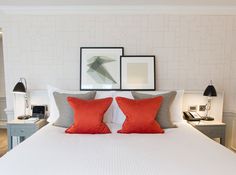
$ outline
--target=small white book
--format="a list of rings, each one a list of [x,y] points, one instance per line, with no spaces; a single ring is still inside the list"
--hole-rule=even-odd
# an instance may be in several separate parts
[[[40,120],[38,119],[40,118],[30,118],[26,120],[23,121],[26,123],[34,123]]]

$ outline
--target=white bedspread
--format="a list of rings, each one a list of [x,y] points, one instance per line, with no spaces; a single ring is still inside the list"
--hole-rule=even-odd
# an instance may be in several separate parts
[[[165,134],[136,134],[124,135],[120,134],[94,135],[70,135],[63,133],[65,129],[49,125],[45,127],[1,158],[0,161],[0,174],[3,175],[223,175],[236,175],[236,154],[208,138],[187,124],[180,124],[178,128],[165,130]]]

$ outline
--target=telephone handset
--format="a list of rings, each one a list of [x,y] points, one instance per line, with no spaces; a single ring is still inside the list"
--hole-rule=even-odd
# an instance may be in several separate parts
[[[184,114],[184,119],[188,120],[189,121],[199,121],[203,118],[196,112],[183,112]]]

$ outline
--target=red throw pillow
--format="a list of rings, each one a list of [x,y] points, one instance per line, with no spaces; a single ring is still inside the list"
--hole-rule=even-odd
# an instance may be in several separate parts
[[[116,100],[121,110],[122,110],[126,117],[126,119],[123,124],[122,129],[117,132],[120,133],[164,133],[164,131],[160,126],[158,122],[155,119],[161,105],[163,99],[162,95],[158,97],[138,100],[134,100],[121,97],[116,97]]]
[[[110,129],[109,129],[105,123],[103,123],[103,118],[104,114],[112,103],[112,98],[108,98],[92,100],[84,100],[77,98],[72,97],[68,97],[67,100],[72,108],[73,108],[74,114],[74,121],[73,125],[68,128],[65,132],[67,133],[74,134],[76,133],[81,134],[102,134],[111,133]]]

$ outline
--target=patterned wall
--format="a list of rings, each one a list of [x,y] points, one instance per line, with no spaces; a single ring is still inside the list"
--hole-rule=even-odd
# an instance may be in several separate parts
[[[125,54],[153,54],[157,56],[157,85],[158,89],[172,89],[203,90],[212,79],[218,91],[225,91],[225,102],[224,111],[236,112],[236,32],[236,16],[182,15],[132,15],[124,14],[120,15],[116,14],[112,15],[81,15],[10,15],[6,16],[1,23],[4,34],[4,46],[6,77],[7,100],[8,108],[12,108],[12,95],[11,91],[14,85],[18,80],[20,76],[27,77],[29,88],[34,89],[45,89],[47,84],[51,84],[62,88],[71,89],[79,89],[79,48],[82,46],[125,46]]]
[[[3,47],[2,42],[2,38],[0,35],[0,97],[5,97],[5,88],[4,73],[4,67],[3,63],[4,65],[3,58]]]
[[[6,107],[6,99],[4,97],[0,97],[0,121],[2,121],[6,120],[6,115],[4,111]]]

